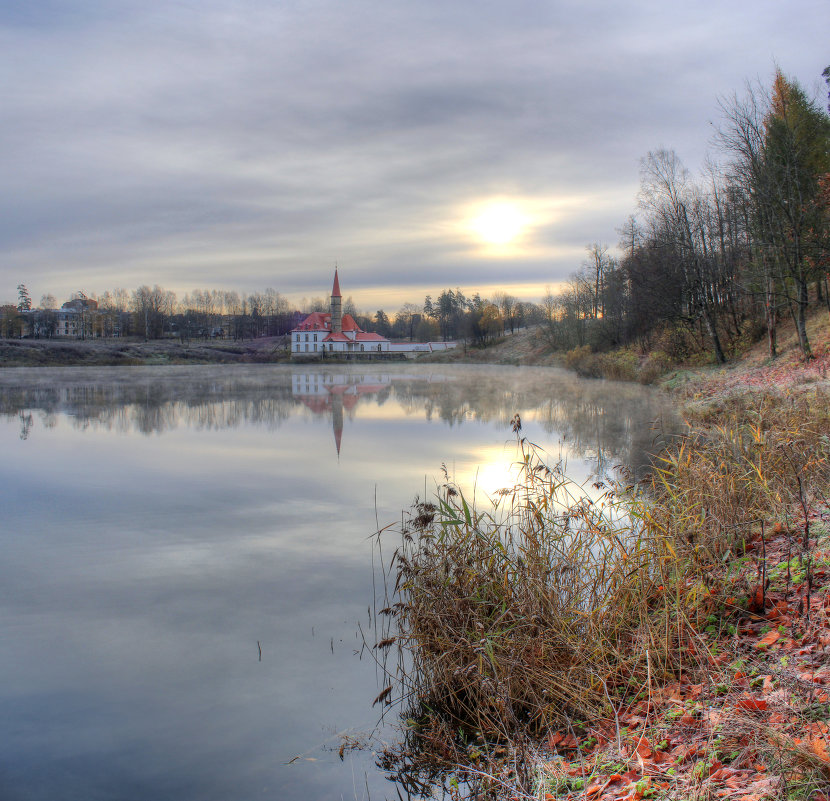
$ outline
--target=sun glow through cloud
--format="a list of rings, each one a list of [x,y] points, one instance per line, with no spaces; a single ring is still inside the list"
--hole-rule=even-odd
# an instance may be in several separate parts
[[[512,243],[522,235],[530,223],[530,219],[517,204],[507,201],[490,202],[479,209],[470,222],[471,229],[483,242],[489,245],[502,246]]]

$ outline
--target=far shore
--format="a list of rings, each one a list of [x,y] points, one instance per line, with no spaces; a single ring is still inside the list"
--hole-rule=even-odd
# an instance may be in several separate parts
[[[183,340],[177,339],[145,340],[138,338],[95,339],[87,340],[55,339],[0,339],[0,368],[63,366],[116,366],[182,364],[279,363],[289,361],[286,337],[272,337],[249,340]]]
[[[188,364],[291,363],[287,336],[241,340],[221,339],[199,339],[181,340],[177,338],[146,340],[142,338],[77,339],[0,339],[0,368],[70,366],[114,366]],[[542,364],[550,361],[534,358],[534,332],[523,332],[506,338],[503,342],[491,348],[481,349],[466,347],[460,341],[455,352],[418,356],[417,360]]]

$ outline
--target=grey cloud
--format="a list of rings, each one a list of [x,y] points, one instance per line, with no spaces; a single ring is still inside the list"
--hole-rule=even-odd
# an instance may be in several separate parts
[[[453,235],[424,234],[437,219],[451,220],[463,204],[495,194],[531,198],[614,197],[615,205],[575,209],[535,233],[536,242],[569,254],[592,240],[615,241],[615,229],[635,207],[634,193],[626,202],[620,190],[636,184],[639,156],[658,146],[674,147],[692,168],[704,157],[719,94],[739,89],[744,77],[768,76],[775,62],[808,84],[824,67],[819,21],[829,18],[823,3],[801,0],[794,5],[737,2],[725,9],[709,1],[684,8],[648,1],[626,4],[527,1],[517,3],[277,2],[131,3],[59,3],[0,6],[0,69],[15,78],[3,84],[0,161],[6,191],[0,202],[0,302],[23,279],[34,285],[34,294],[80,286],[101,292],[119,276],[184,289],[209,282],[252,290],[268,284],[297,295],[313,293],[335,257],[355,268],[356,285],[386,284],[387,265],[403,258],[420,281],[467,286],[498,271],[499,264],[469,257],[470,244]],[[500,265],[502,270],[535,282],[559,280],[579,264],[551,249],[549,258]]]

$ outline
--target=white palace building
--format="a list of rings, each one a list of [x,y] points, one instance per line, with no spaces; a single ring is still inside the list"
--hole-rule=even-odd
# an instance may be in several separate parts
[[[455,342],[437,343],[393,343],[388,339],[376,333],[364,332],[357,324],[351,315],[342,313],[342,300],[337,269],[335,269],[329,312],[312,312],[291,333],[291,355],[295,358],[321,358],[331,354],[362,354],[366,357],[393,358],[396,354],[400,358],[411,358],[420,353],[451,349],[455,347]]]

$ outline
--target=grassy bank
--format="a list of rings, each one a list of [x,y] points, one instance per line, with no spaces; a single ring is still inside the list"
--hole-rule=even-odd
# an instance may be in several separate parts
[[[691,425],[689,435],[666,454],[648,481],[633,487],[574,487],[556,466],[545,465],[515,423],[522,481],[478,509],[460,487],[446,483],[436,499],[417,503],[403,526],[389,584],[396,589],[384,612],[389,626],[378,646],[383,653],[399,655],[387,695],[401,698],[405,735],[402,745],[386,754],[383,764],[414,792],[436,779],[455,797],[628,799],[661,798],[826,799],[830,793],[830,662],[824,653],[830,644],[830,392],[820,359],[804,367],[786,353],[772,365],[753,352],[730,370],[688,372],[671,376],[676,391],[683,396]]]

